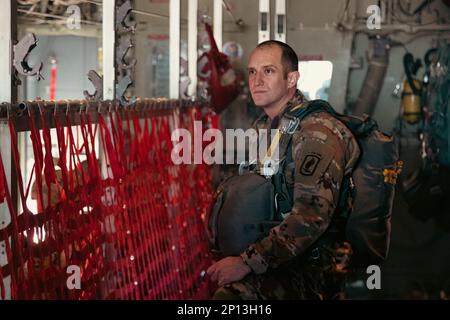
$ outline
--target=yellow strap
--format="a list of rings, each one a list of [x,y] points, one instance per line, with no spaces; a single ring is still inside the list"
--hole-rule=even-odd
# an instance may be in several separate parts
[[[292,108],[290,111],[294,111],[301,108],[301,106],[302,108],[305,102],[303,102],[299,104]]]
[[[274,151],[278,146],[280,139],[281,135],[281,131],[278,129],[277,129],[276,133],[271,142],[271,144],[268,149],[264,158],[264,161],[271,159]]]
[[[265,155],[264,160],[267,160],[269,157],[271,160],[273,153],[278,146],[279,142],[280,144],[281,133],[280,129],[277,129],[277,131],[270,144],[270,146],[267,150],[266,157]],[[301,108],[306,103],[302,102],[294,107],[290,110],[288,111],[294,111]]]
[[[273,158],[272,157],[273,153],[276,149],[278,147],[281,136],[281,132],[278,128],[276,132],[276,133],[273,139],[272,138],[271,144],[268,149],[264,158],[263,164],[266,160]],[[290,109],[289,111],[291,112],[301,108],[304,104],[304,102],[303,102]]]

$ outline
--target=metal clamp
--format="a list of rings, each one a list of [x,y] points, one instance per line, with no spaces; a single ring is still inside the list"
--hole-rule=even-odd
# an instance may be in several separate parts
[[[283,119],[281,124],[280,127],[280,131],[285,134],[291,135],[294,134],[300,122],[298,118],[286,115],[284,116],[288,119]]]
[[[239,164],[238,173],[240,175],[242,175],[246,173],[254,172],[256,164],[256,160],[252,160],[248,162],[246,161],[244,161]]]
[[[262,167],[260,169],[260,174],[266,178],[267,179],[269,179],[277,173],[279,169],[279,161],[275,160],[277,159],[266,158],[262,163]]]
[[[66,100],[66,118],[69,114],[70,104],[70,101],[68,100]]]
[[[125,96],[125,94],[127,90],[133,83],[133,82],[130,76],[125,76],[127,77],[122,78],[117,85],[116,90],[116,99],[119,100],[122,106],[127,107],[135,103],[136,102],[136,98],[134,97],[130,100],[128,100]]]
[[[20,74],[26,76],[33,76],[37,75],[37,79],[39,82],[42,78],[41,72],[43,65],[42,61],[40,64],[31,67],[29,66],[27,60],[29,54],[37,45],[37,41],[36,37],[32,32],[20,40],[17,44],[13,46],[13,65],[16,71]],[[16,79],[19,86],[22,82],[18,79]]]
[[[120,33],[125,33],[130,32],[134,33],[136,28],[137,22],[133,25],[128,25],[127,19],[130,14],[131,14],[132,10],[132,6],[130,0],[126,0],[117,10],[116,15],[116,30]]]
[[[136,59],[134,59],[129,62],[125,61],[125,58],[129,50],[134,47],[133,41],[132,40],[130,36],[126,37],[121,37],[119,46],[116,49],[116,62],[118,66],[119,67],[123,69],[129,69],[133,68],[136,64],[137,63]]]
[[[95,93],[91,94],[86,90],[83,91],[84,97],[85,95],[86,100],[92,100],[99,101],[103,99],[103,77],[100,76],[96,71],[92,70],[90,70],[87,75],[88,75],[88,78],[93,85],[95,89]]]

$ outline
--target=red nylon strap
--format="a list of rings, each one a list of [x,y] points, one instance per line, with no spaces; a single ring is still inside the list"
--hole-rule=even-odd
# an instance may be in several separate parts
[[[4,183],[2,179],[0,179],[0,204],[4,202],[5,198],[6,191],[5,188]]]
[[[13,299],[17,298],[16,294],[17,290],[17,277],[18,273],[22,270],[20,266],[16,266],[15,260],[13,256],[13,250],[11,247],[9,240],[10,235],[14,237],[14,236],[18,234],[17,220],[15,215],[11,214],[11,219],[12,231],[8,232],[6,226],[2,225],[0,231],[0,240],[5,242],[5,248],[7,259],[9,263],[5,267],[1,268],[2,281],[0,281],[0,285],[1,295],[2,299],[5,299],[6,292],[4,285],[3,277],[7,276],[11,276],[11,298]],[[14,207],[12,199],[8,188],[5,188],[5,196],[10,213],[14,213]],[[0,179],[4,184],[4,186],[7,186],[7,181],[6,174],[4,168],[2,157],[0,155]],[[18,243],[16,236],[12,243]]]

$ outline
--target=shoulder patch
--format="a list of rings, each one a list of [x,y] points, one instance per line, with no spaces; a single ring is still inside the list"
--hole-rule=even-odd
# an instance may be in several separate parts
[[[293,148],[294,149],[295,173],[295,182],[304,184],[305,185],[313,185],[317,184],[320,178],[329,166],[331,161],[334,157],[335,153],[335,146],[322,140],[317,139],[310,136],[305,136],[299,141],[294,141],[295,144]]]
[[[322,159],[321,155],[319,154],[314,153],[310,153],[305,155],[301,164],[300,169],[300,173],[305,176],[312,176],[315,172],[317,168],[319,163]]]

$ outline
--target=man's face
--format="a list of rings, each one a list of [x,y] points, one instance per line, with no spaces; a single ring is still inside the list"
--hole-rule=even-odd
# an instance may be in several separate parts
[[[282,63],[282,50],[278,46],[274,45],[265,47],[257,48],[251,54],[248,65],[249,85],[250,91],[254,102],[256,106],[264,108],[276,107],[281,103],[285,103],[286,98],[289,94],[293,82],[292,75],[290,72],[286,80],[284,76],[284,69]]]

